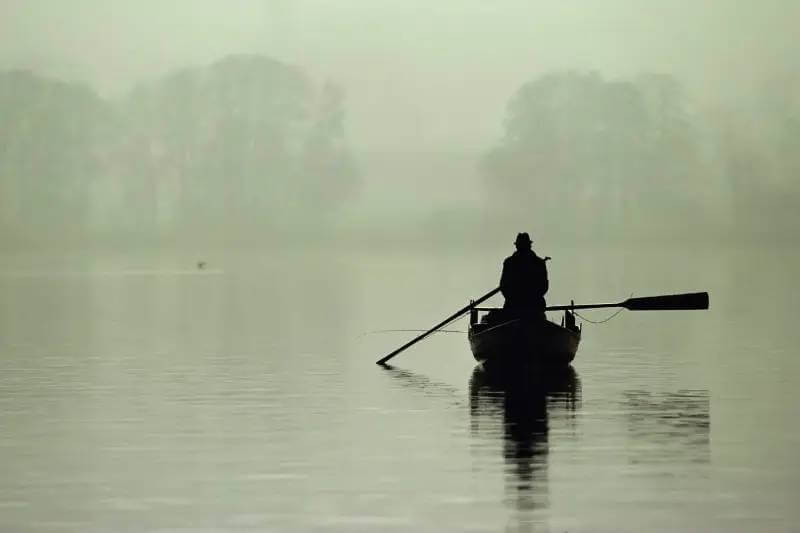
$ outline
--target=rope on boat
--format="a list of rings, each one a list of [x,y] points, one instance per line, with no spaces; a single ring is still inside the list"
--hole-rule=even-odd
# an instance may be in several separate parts
[[[593,321],[581,315],[577,312],[573,310],[572,313],[580,318],[585,321],[592,324],[602,324],[607,322],[614,318],[626,308],[622,307],[620,309],[608,317],[600,321]],[[633,293],[630,293],[629,299],[633,297]]]
[[[587,318],[576,311],[570,311],[576,316],[586,322],[593,324],[602,324],[608,322],[625,310],[625,308],[621,308],[601,321],[595,321]],[[367,332],[362,334],[356,338],[361,338],[367,335],[374,334],[397,332],[423,332],[428,330],[416,329],[386,329],[382,330],[376,330]],[[506,326],[520,319],[513,319],[508,321],[495,325],[477,334],[477,336],[495,329]],[[440,329],[433,332],[436,333],[458,333],[462,334],[467,333],[466,331],[456,330],[451,330]],[[453,321],[454,322],[458,322],[467,316],[466,314]]]
[[[519,321],[520,319],[516,318],[518,319],[513,319],[493,326],[477,333],[474,335],[476,336],[484,334],[498,328],[507,326],[508,325]]]
[[[578,317],[587,322],[593,324],[602,324],[607,322],[614,318],[623,311],[626,309],[621,308],[608,317],[600,321],[594,321],[587,318],[583,316],[576,311],[572,311],[574,315],[578,316]]]

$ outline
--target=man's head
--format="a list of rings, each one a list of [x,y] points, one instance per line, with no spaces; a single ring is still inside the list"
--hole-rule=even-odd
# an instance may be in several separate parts
[[[528,234],[524,232],[518,234],[514,243],[518,251],[519,250],[527,250],[531,249],[532,242]]]

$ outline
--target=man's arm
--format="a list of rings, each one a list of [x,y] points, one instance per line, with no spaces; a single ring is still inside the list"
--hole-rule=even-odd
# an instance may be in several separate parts
[[[546,265],[546,261],[551,258],[547,257],[542,259],[540,265],[541,272],[540,273],[540,281],[541,295],[544,296],[547,292],[549,288],[549,283],[547,269]]]
[[[547,270],[545,261],[542,263],[543,277],[543,295],[547,293],[549,289],[549,282]]]
[[[504,260],[502,270],[500,282],[500,286],[501,292],[505,298],[508,298],[508,292],[510,288],[510,268],[508,265],[508,259]]]

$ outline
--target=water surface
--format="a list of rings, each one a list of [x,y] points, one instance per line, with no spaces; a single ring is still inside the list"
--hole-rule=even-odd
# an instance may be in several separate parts
[[[712,308],[708,312],[624,313],[604,325],[584,324],[584,338],[572,370],[545,384],[496,381],[475,368],[463,333],[439,334],[394,359],[391,370],[372,363],[414,333],[367,333],[375,330],[423,328],[494,287],[505,250],[470,254],[216,254],[202,270],[188,257],[2,256],[0,276],[0,531],[127,531],[394,530],[439,529],[489,531],[794,530],[800,515],[796,503],[800,485],[798,379],[795,273],[800,265],[797,254],[768,250],[552,251],[550,303],[620,300],[631,295],[709,290]],[[587,319],[603,319],[609,313],[587,311]],[[449,329],[465,330],[464,320]]]

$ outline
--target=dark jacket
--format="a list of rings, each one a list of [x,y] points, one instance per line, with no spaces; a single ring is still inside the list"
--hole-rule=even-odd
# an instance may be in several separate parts
[[[532,250],[517,250],[514,254],[504,260],[500,285],[501,291],[505,299],[505,308],[523,309],[534,310],[544,312],[545,304],[544,296],[549,287],[545,260],[536,255]]]

